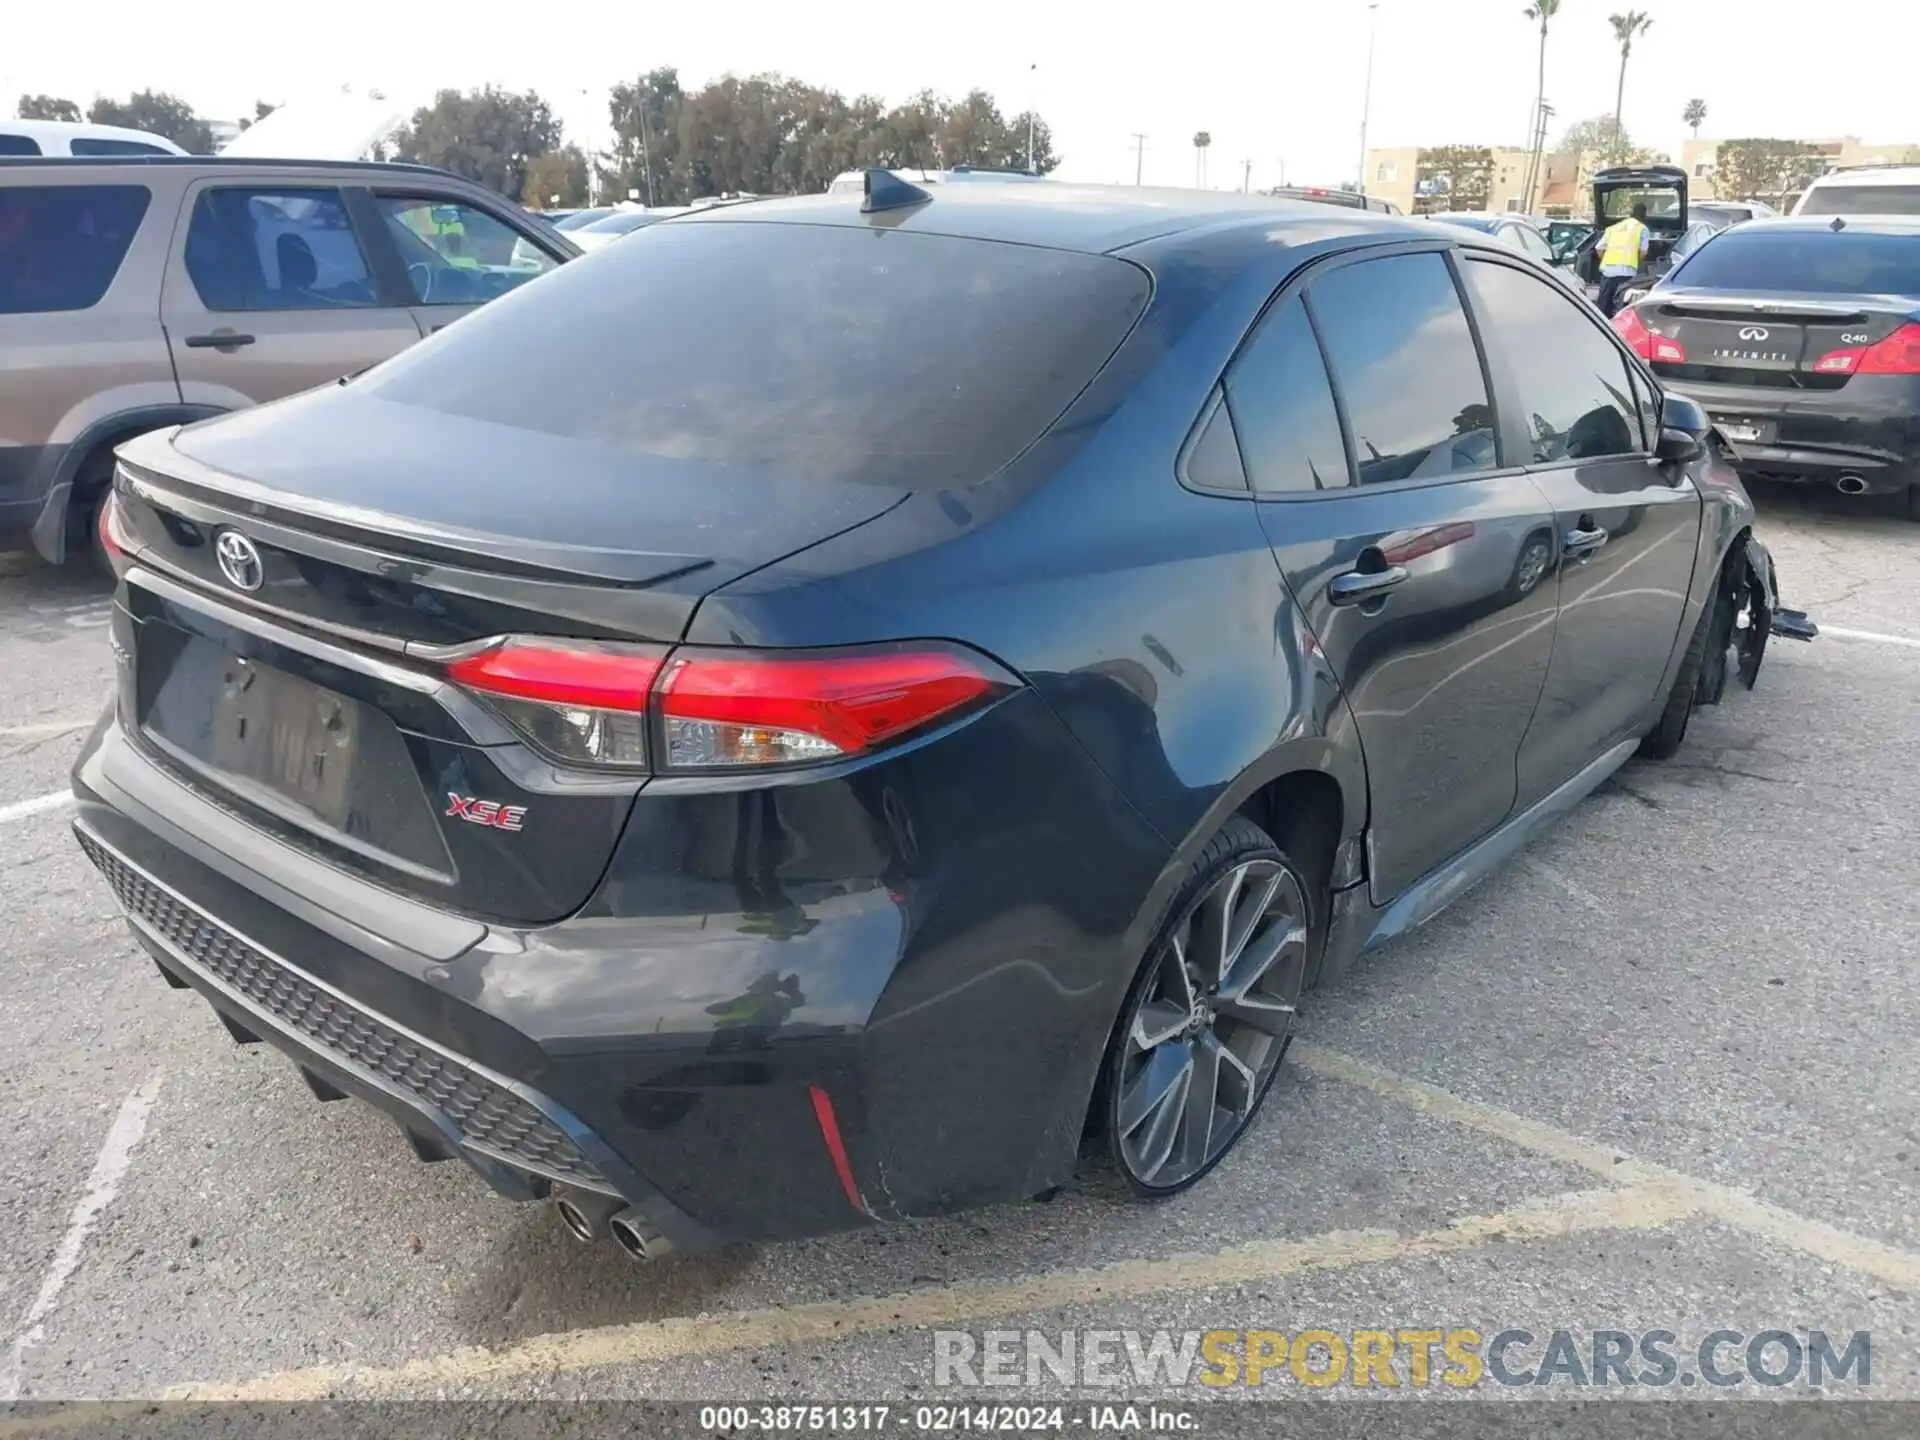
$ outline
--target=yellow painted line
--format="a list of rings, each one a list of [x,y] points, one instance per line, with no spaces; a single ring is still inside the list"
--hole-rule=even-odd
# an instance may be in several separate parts
[[[1469,1249],[1497,1239],[1522,1241],[1558,1238],[1585,1231],[1655,1230],[1691,1214],[1692,1203],[1667,1186],[1571,1192],[1409,1235],[1377,1230],[1337,1231],[1303,1239],[1257,1241],[1212,1252],[1123,1261],[1104,1266],[1048,1272],[1002,1281],[969,1282],[893,1294],[603,1327],[540,1336],[500,1349],[470,1348],[418,1359],[389,1368],[330,1366],[286,1371],[237,1382],[189,1383],[167,1389],[163,1400],[276,1402],[318,1399],[345,1392],[357,1395],[406,1394],[585,1369],[650,1363],[812,1342],[943,1328],[1163,1293],[1230,1287],[1297,1274],[1412,1259]]]
[[[1670,1191],[1693,1210],[1760,1239],[1776,1242],[1911,1292],[1920,1292],[1920,1255],[1779,1207],[1731,1186],[1699,1179],[1502,1109],[1471,1100],[1346,1055],[1297,1041],[1288,1054],[1309,1073],[1358,1085],[1388,1099],[1633,1187],[1651,1187]]]

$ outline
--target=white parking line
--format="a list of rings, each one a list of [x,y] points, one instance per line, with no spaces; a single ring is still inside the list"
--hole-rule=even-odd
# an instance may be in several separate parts
[[[26,1352],[44,1337],[44,1322],[79,1262],[81,1247],[95,1222],[111,1203],[128,1168],[161,1085],[163,1074],[156,1073],[124,1102],[107,1135],[83,1195],[72,1214],[69,1225],[40,1288],[0,1366],[0,1404],[18,1400],[22,1367]]]
[[[1912,648],[1920,648],[1920,638],[1896,635],[1834,626],[1821,622],[1819,628],[1821,635]]]
[[[11,738],[32,739],[49,737],[85,729],[94,722],[90,717],[64,720],[0,726],[0,739]]]
[[[6,823],[63,807],[74,802],[71,791],[62,790],[0,807],[0,824]]]

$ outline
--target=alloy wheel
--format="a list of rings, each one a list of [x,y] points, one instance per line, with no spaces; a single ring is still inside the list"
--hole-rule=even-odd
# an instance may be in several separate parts
[[[1199,1176],[1239,1138],[1278,1067],[1296,1014],[1308,950],[1309,912],[1303,889],[1291,870],[1277,859],[1253,857],[1223,872],[1188,909],[1163,944],[1136,996],[1125,1032],[1112,1117],[1119,1158],[1138,1187],[1158,1191],[1178,1189]]]

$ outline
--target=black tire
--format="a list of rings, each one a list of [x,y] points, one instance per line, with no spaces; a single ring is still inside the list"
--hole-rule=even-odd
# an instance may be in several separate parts
[[[1110,1156],[1136,1196],[1157,1199],[1182,1193],[1208,1174],[1243,1139],[1281,1067],[1314,949],[1323,942],[1325,904],[1318,881],[1245,816],[1231,817],[1196,860],[1171,907],[1170,918],[1143,960],[1114,1027],[1102,1073],[1100,1112]]]
[[[1694,631],[1658,722],[1640,743],[1637,752],[1641,757],[1663,760],[1675,754],[1683,743],[1695,704],[1702,671],[1714,636],[1720,627],[1720,615],[1725,599],[1721,580],[1717,575],[1714,586]]]
[[[1905,493],[1905,505],[1907,518],[1912,521],[1920,521],[1920,484],[1909,485]]]
[[[116,579],[112,566],[101,545],[98,528],[100,510],[111,488],[115,462],[111,449],[90,459],[76,478],[69,503],[66,557],[69,563],[84,563],[97,575],[110,581]]]

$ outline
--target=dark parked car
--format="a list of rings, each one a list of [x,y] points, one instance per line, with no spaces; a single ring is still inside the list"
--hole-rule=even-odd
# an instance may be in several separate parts
[[[1479,231],[1546,265],[1560,264],[1539,223],[1529,217],[1483,212],[1435,212],[1423,217],[1436,222],[1455,225]]]
[[[1735,451],[1742,471],[1788,480],[1829,483],[1847,494],[1905,492],[1908,514],[1920,520],[1920,217],[1879,216],[1850,219],[1761,218],[1728,229],[1702,243],[1643,298],[1615,317],[1616,328],[1666,382],[1681,387],[1705,406]]]
[[[1202,1177],[1243,1134],[1279,1068],[1304,988],[1434,914],[1640,750],[1668,755],[1738,658],[1749,680],[1771,626],[1772,570],[1698,407],[1676,397],[1560,282],[1491,240],[1370,214],[1241,197],[1056,185],[916,187],[880,173],[866,197],[829,195],[701,211],[657,224],[347,383],[126,446],[104,527],[119,571],[112,634],[120,689],[76,765],[77,833],[169,981],[201,992],[237,1037],[287,1050],[322,1099],[355,1094],[395,1116],[423,1158],[463,1157],[506,1196],[554,1199],[577,1235],[612,1234],[633,1254],[814,1232],[1040,1194],[1067,1178],[1090,1127],[1138,1192],[1168,1195]]]

